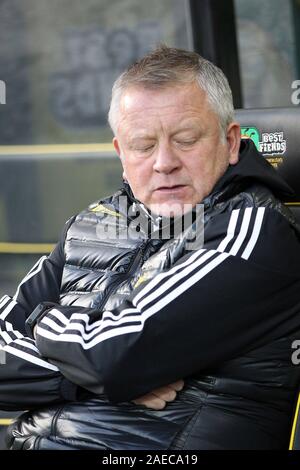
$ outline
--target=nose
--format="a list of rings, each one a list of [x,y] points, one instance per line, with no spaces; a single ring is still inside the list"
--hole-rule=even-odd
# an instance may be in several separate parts
[[[154,171],[161,173],[169,174],[179,168],[181,164],[179,159],[174,150],[169,143],[161,143],[156,153],[155,157],[155,161],[153,167]]]

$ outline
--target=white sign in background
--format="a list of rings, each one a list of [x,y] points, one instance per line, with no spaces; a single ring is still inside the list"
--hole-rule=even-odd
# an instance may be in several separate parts
[[[291,99],[292,104],[297,105],[299,105],[300,103],[300,80],[294,80],[292,83],[291,88],[295,90],[296,91],[292,92]]]
[[[0,80],[0,105],[2,104],[6,104],[6,85],[4,81]]]

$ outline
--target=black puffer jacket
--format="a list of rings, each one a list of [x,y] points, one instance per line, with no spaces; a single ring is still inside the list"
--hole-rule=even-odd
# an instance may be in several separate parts
[[[24,280],[13,299],[6,296],[1,300],[2,342],[7,355],[7,364],[1,367],[0,406],[4,409],[29,409],[8,430],[8,448],[20,449],[278,449],[287,447],[295,392],[299,382],[300,370],[291,363],[292,341],[300,337],[300,251],[299,232],[291,214],[279,201],[288,188],[249,142],[242,142],[240,163],[229,168],[204,202],[204,245],[191,247],[191,237],[202,230],[196,219],[177,239],[150,238],[144,224],[138,234],[108,239],[103,232],[118,218],[118,233],[126,230],[135,217],[126,217],[119,199],[121,194],[130,206],[138,205],[143,213],[142,220],[160,225],[159,218],[154,219],[134,198],[127,185],[112,197],[95,204],[68,222],[61,241],[51,255],[38,263]],[[185,386],[176,399],[159,412],[131,403],[132,399],[180,378],[185,378]],[[39,320],[36,341],[25,333],[24,320],[41,301],[52,301]]]

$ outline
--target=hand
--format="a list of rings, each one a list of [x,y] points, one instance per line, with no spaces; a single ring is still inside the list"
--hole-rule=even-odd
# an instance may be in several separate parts
[[[166,386],[161,387],[156,389],[149,393],[132,401],[134,403],[140,405],[144,405],[148,408],[157,410],[161,410],[165,407],[168,402],[175,400],[178,391],[182,390],[184,384],[184,380],[179,380],[175,382]]]

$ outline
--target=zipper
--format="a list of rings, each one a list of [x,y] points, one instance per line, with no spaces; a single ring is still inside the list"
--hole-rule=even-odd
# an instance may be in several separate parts
[[[107,293],[103,299],[102,300],[100,304],[96,305],[94,307],[100,310],[106,302],[109,296],[116,291],[120,284],[130,277],[132,273],[136,271],[142,264],[144,260],[144,257],[147,245],[148,245],[148,241],[142,243],[138,250],[137,254],[133,259],[130,266],[129,267],[128,271],[119,277],[116,281],[111,283],[110,287],[107,289]]]
[[[93,242],[84,242],[84,246],[93,247],[97,247],[97,245],[112,247],[116,247],[116,246],[115,242],[111,241],[103,240],[96,241],[98,240],[94,240]],[[82,246],[82,240],[73,239],[68,241],[72,243],[73,244],[74,244]],[[122,246],[122,248],[132,249],[132,245],[127,244],[126,246],[125,242]]]

